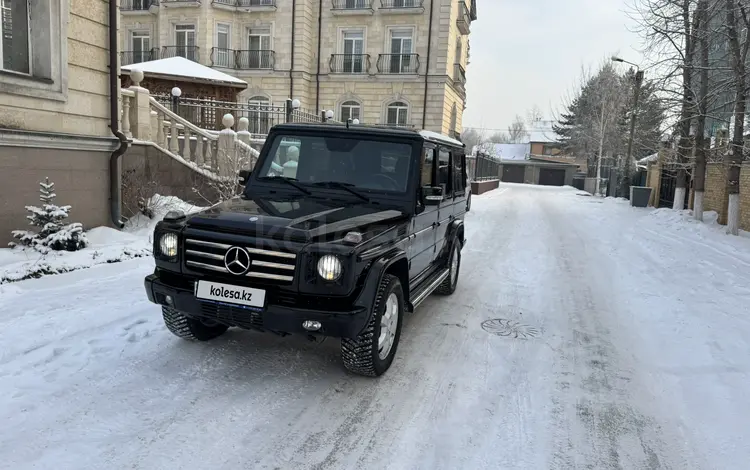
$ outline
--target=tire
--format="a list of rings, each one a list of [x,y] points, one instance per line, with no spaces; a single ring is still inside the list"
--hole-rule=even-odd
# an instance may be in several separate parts
[[[440,295],[450,295],[455,292],[458,282],[460,270],[461,256],[461,245],[460,241],[456,239],[453,244],[451,250],[448,260],[447,266],[449,270],[449,275],[438,287],[435,292]]]
[[[405,308],[405,301],[402,287],[398,277],[391,275],[385,275],[379,286],[374,305],[372,318],[362,333],[354,339],[342,338],[341,343],[341,351],[343,363],[346,369],[356,374],[371,377],[378,377],[387,371],[391,365],[395,356],[399,342]],[[379,340],[383,326],[383,320],[387,308],[397,308],[397,316],[394,320],[395,326],[391,323],[391,332],[395,327],[395,332],[389,349],[385,356],[381,358]]]
[[[204,341],[208,341],[222,335],[227,331],[228,327],[220,324],[212,325],[207,325],[199,320],[187,317],[178,311],[167,307],[162,307],[162,311],[164,322],[170,332],[176,336],[187,340]]]

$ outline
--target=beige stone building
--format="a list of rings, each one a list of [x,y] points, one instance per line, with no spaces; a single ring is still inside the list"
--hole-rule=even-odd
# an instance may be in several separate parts
[[[57,203],[72,205],[71,221],[80,221],[88,228],[110,222],[110,156],[121,148],[121,142],[110,129],[112,83],[110,75],[109,32],[110,4],[114,5],[113,16],[117,21],[117,3],[101,0],[14,0],[1,2],[0,13],[2,32],[0,39],[0,246],[6,245],[11,239],[10,230],[27,228],[25,205],[39,204],[39,182],[48,176],[56,185]],[[116,41],[116,30],[110,38]]]
[[[127,64],[180,55],[247,81],[250,86],[240,96],[240,102],[271,102],[279,104],[288,98],[298,98],[309,111],[334,110],[335,120],[358,119],[364,123],[412,126],[455,135],[460,132],[466,101],[465,87],[471,24],[476,18],[476,0],[122,0],[120,38],[121,62]]]

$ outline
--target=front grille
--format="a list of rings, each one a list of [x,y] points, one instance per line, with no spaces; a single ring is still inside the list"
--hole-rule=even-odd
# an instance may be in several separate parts
[[[213,302],[201,301],[201,313],[203,317],[211,319],[221,323],[248,329],[263,329],[262,313],[241,307],[236,307]]]
[[[247,272],[242,276],[251,279],[281,284],[291,284],[294,279],[297,255],[290,252],[207,241],[189,238],[185,240],[185,262],[187,266],[198,271],[218,272],[230,276],[234,275],[225,267],[224,258],[227,250],[234,246],[239,246],[248,252],[250,256],[250,265]]]

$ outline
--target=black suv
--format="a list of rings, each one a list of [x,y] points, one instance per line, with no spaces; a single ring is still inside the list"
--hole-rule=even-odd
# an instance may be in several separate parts
[[[272,128],[252,172],[240,172],[243,195],[192,215],[172,211],[156,226],[154,234],[155,272],[144,280],[149,301],[161,305],[166,327],[178,337],[206,341],[221,335],[231,326],[281,334],[300,333],[317,337],[340,337],[343,363],[351,372],[378,377],[390,367],[397,349],[404,314],[415,309],[432,292],[450,296],[457,286],[462,248],[466,244],[463,222],[467,207],[465,146],[459,141],[428,131],[328,124],[281,124]]]

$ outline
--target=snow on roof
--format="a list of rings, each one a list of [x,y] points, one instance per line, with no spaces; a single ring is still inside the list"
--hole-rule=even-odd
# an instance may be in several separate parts
[[[428,140],[432,140],[442,142],[461,147],[465,146],[463,143],[457,140],[436,132],[425,130],[418,131],[422,137]]]
[[[120,68],[124,72],[129,72],[132,70],[137,69],[147,74],[152,74],[196,79],[200,80],[222,82],[248,86],[247,82],[182,57],[177,56],[168,58],[127,65]]]
[[[530,144],[526,143],[524,144],[494,144],[494,156],[503,160],[526,160],[530,152]]]
[[[655,153],[651,155],[643,158],[639,160],[638,161],[639,164],[646,164],[650,162],[654,162],[658,160],[658,153]]]

